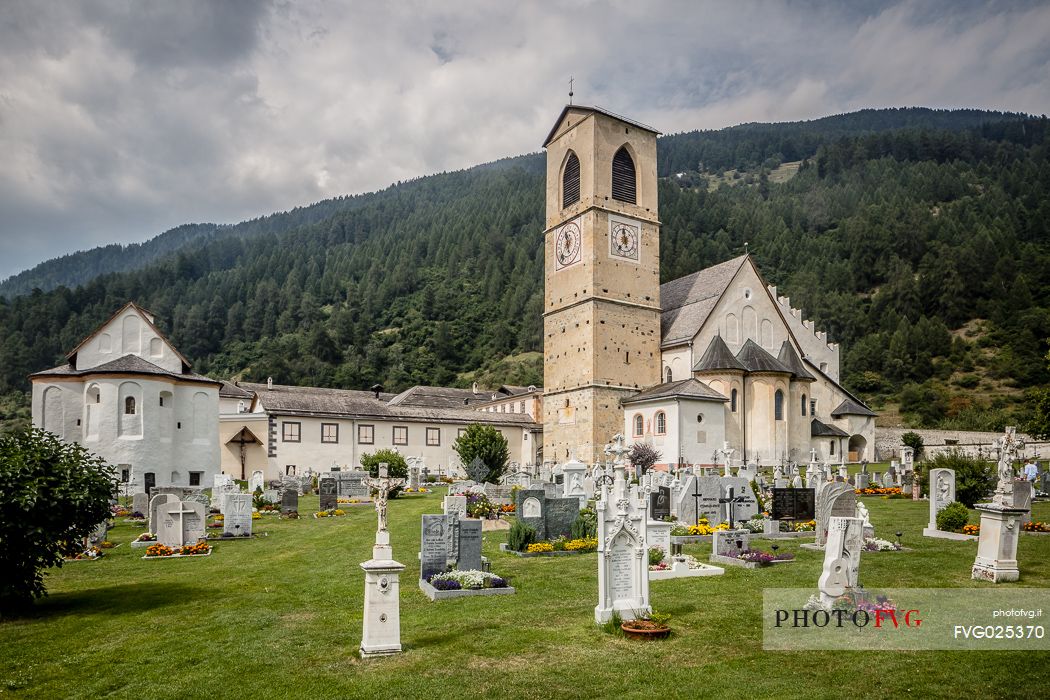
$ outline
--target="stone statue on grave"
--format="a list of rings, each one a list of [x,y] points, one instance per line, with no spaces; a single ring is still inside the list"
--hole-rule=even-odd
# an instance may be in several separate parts
[[[363,479],[365,485],[376,490],[375,508],[377,515],[377,533],[387,533],[387,514],[389,493],[406,483],[404,479],[393,479],[389,477],[387,463],[381,463],[379,467],[379,479]]]
[[[778,480],[783,479],[784,475],[783,468],[780,464],[774,466],[773,472],[773,476],[774,480]]]
[[[1005,430],[1004,436],[998,439],[999,457],[997,468],[998,474],[998,483],[992,502],[1000,506],[1013,507],[1013,483],[1016,476],[1013,464],[1018,449],[1023,449],[1023,444],[1016,437],[1016,429],[1009,425]]]

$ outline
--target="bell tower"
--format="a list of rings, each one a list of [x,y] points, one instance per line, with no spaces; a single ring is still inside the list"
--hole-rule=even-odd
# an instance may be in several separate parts
[[[544,143],[547,153],[544,328],[544,460],[559,463],[573,457],[591,464],[602,457],[602,448],[624,425],[621,397],[660,383],[659,229],[656,165],[656,130],[598,108],[570,105],[564,109]]]

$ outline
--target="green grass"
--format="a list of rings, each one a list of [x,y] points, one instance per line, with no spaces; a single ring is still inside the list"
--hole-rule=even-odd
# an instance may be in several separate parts
[[[363,579],[358,563],[369,558],[375,520],[372,508],[356,506],[345,519],[255,522],[270,537],[217,545],[211,557],[197,560],[142,561],[143,550],[122,546],[100,561],[68,564],[48,577],[49,595],[23,617],[0,623],[0,696],[157,698],[207,697],[548,698],[552,697],[745,698],[1045,697],[1050,671],[1049,655],[1017,652],[763,652],[760,615],[762,587],[815,587],[823,555],[798,549],[798,542],[783,542],[782,551],[796,551],[797,563],[760,570],[729,568],[724,576],[653,582],[652,605],[673,615],[674,636],[664,642],[640,643],[602,632],[592,621],[596,595],[596,553],[575,557],[522,559],[497,551],[506,532],[485,533],[484,547],[496,573],[509,576],[519,593],[511,597],[481,597],[430,603],[417,588],[420,512],[440,512],[439,494],[394,500],[390,510],[395,557],[408,566],[402,577],[401,608],[404,655],[376,660],[359,660]],[[866,497],[877,534],[888,539],[899,528],[911,553],[863,555],[860,580],[868,587],[978,587],[968,576],[977,544],[921,538],[928,504]],[[1022,536],[1019,547],[1023,581],[1005,586],[1050,586],[1050,537]],[[127,544],[140,530],[119,524],[110,539]],[[1050,503],[1036,503],[1035,518],[1050,520]],[[710,547],[697,544],[686,551],[705,557]],[[304,497],[303,513],[317,505],[317,497]]]

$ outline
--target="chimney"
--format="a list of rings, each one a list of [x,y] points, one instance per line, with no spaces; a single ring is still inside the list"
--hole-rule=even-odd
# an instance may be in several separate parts
[[[268,376],[267,381],[267,389],[271,391],[273,390],[273,378]]]
[[[383,386],[379,384],[374,384],[371,388],[375,395],[375,399],[380,399],[380,394],[383,390]]]

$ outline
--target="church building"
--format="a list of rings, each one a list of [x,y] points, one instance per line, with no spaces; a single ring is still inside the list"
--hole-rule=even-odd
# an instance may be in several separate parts
[[[218,422],[220,382],[192,372],[190,364],[155,325],[153,314],[129,302],[68,353],[66,364],[31,375],[32,389],[32,417],[34,426],[52,433],[66,441],[79,443],[114,467],[129,493],[146,492],[153,486],[211,486],[219,468]]]
[[[650,443],[661,453],[660,465],[710,465],[722,462],[719,451],[730,447],[733,460],[769,465],[789,462],[869,460],[874,441],[874,412],[839,384],[840,349],[763,279],[753,258],[746,254],[661,285],[655,129],[599,108],[570,105],[563,110],[544,143],[547,153],[544,326],[544,458],[558,463],[574,457],[590,463],[604,459],[600,449],[618,431],[630,441]]]

